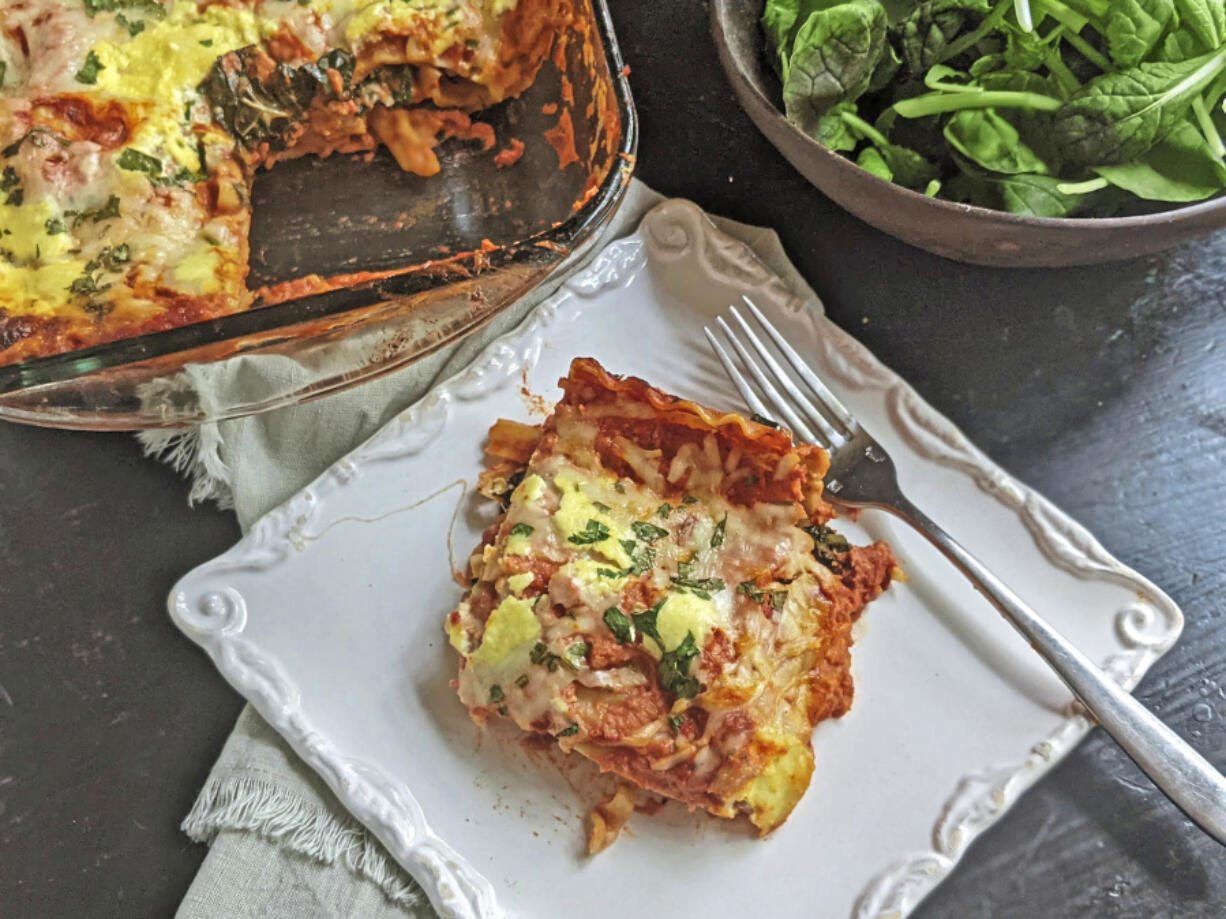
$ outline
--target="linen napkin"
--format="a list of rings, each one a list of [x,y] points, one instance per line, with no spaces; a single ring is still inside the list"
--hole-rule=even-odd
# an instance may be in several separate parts
[[[392,860],[378,841],[348,814],[320,779],[306,766],[250,706],[245,707],[182,828],[192,840],[209,844],[209,852],[177,911],[177,919],[346,919],[427,919],[436,915],[415,882]],[[332,396],[256,416],[201,426],[181,432],[145,432],[139,435],[147,453],[171,463],[191,478],[189,501],[212,500],[235,511],[244,532],[262,515],[287,499],[425,393],[472,362],[489,342],[515,328],[532,308],[555,291],[566,277],[560,276],[506,310],[479,332],[398,372]],[[803,300],[816,304],[816,296],[789,262],[774,231],[713,217],[720,229],[748,244]],[[663,197],[636,179],[592,254],[614,239],[628,234]],[[293,371],[281,362],[240,363],[218,378],[195,377],[196,388],[227,387],[257,392],[276,374]]]

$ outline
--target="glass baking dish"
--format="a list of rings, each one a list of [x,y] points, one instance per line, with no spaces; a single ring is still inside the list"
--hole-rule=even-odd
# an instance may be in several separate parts
[[[636,113],[605,0],[576,0],[576,22],[565,44],[564,61],[548,61],[530,90],[476,116],[494,127],[499,148],[515,137],[525,145],[521,159],[503,169],[470,142],[447,141],[437,150],[443,170],[429,179],[403,173],[385,149],[372,156],[303,157],[261,172],[254,184],[250,287],[258,289],[309,277],[379,276],[378,280],[356,283],[200,323],[0,368],[0,419],[46,426],[112,430],[182,426],[270,410],[343,389],[402,366],[472,331],[584,253],[621,203],[633,170],[637,139]],[[570,148],[559,124],[569,112],[577,161],[561,165]]]

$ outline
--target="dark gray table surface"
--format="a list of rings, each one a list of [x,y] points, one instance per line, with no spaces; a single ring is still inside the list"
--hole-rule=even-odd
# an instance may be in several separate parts
[[[614,12],[643,121],[639,176],[666,194],[691,198],[712,212],[776,228],[792,258],[824,299],[828,310],[1011,472],[1042,491],[1096,533],[1111,552],[1149,576],[1180,603],[1188,620],[1182,639],[1142,682],[1137,695],[1222,768],[1226,764],[1226,234],[1147,260],[1071,270],[993,270],[960,265],[905,247],[845,215],[802,180],[760,136],[732,99],[709,39],[705,3],[624,1]],[[164,614],[164,596],[176,576],[227,547],[238,535],[232,516],[208,507],[188,509],[184,484],[172,471],[143,458],[132,436],[52,432],[0,424],[0,917],[171,916],[205,852],[177,830],[241,706],[239,700]],[[1226,851],[1200,834],[1098,729],[973,846],[952,876],[918,909],[917,917],[1217,917],[1226,915]],[[823,918],[820,904],[808,904],[802,914]]]

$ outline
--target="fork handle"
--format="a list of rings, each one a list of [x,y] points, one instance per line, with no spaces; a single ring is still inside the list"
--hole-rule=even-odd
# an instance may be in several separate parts
[[[1163,792],[1209,835],[1226,844],[1226,778],[1176,733],[1113,680],[1053,628],[948,533],[902,495],[890,504],[884,506],[924,534],[976,587],[1031,644],[1074,693],[1089,712]]]

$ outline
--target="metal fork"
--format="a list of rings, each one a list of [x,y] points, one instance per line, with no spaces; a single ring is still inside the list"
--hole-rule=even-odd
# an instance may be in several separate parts
[[[751,409],[766,418],[778,418],[789,425],[794,436],[827,448],[831,462],[825,490],[832,502],[852,508],[878,507],[901,518],[931,541],[1017,629],[1069,687],[1095,719],[1169,798],[1208,834],[1226,844],[1226,778],[1173,731],[1063,637],[959,543],[904,496],[898,484],[894,464],[884,449],[858,422],[747,296],[744,304],[757,324],[757,331],[734,305],[729,308],[732,324],[720,316],[716,324],[741,361],[742,370],[709,326],[704,330],[720,362]],[[758,332],[763,333],[775,347],[770,349]],[[790,374],[778,358],[790,365]]]

